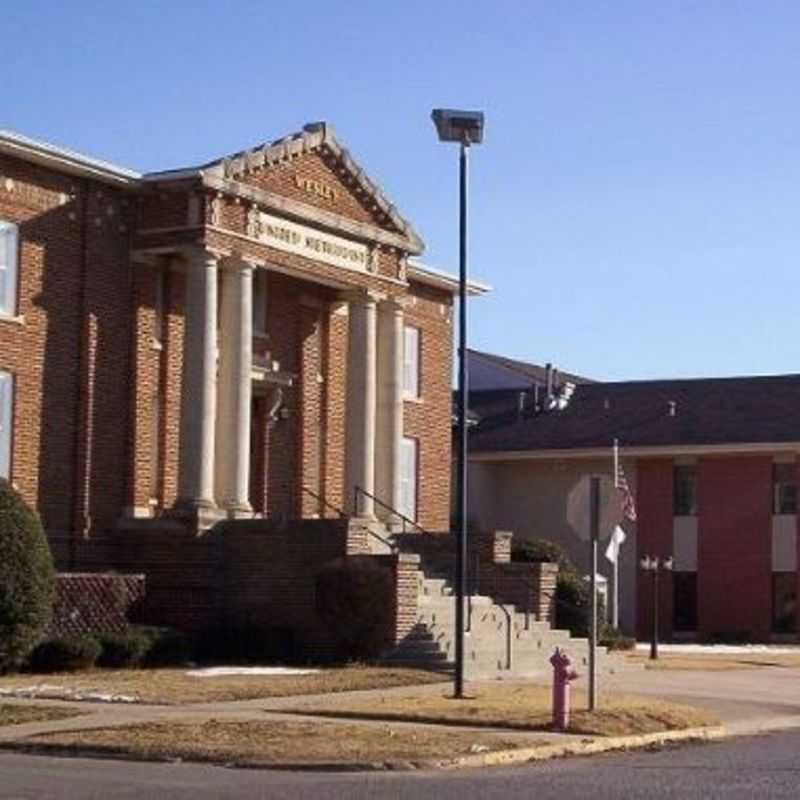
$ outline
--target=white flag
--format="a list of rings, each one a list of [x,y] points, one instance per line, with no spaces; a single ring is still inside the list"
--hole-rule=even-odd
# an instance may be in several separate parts
[[[608,546],[605,552],[605,558],[612,563],[616,563],[621,545],[625,542],[626,538],[624,530],[618,525],[616,525],[610,537]]]

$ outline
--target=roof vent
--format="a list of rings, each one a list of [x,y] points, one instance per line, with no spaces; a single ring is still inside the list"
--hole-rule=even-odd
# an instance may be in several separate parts
[[[557,398],[557,406],[560,411],[566,409],[575,390],[576,386],[573,382],[565,382]]]
[[[670,417],[676,417],[676,411],[677,405],[676,401],[670,400],[668,404],[669,411],[668,412]]]

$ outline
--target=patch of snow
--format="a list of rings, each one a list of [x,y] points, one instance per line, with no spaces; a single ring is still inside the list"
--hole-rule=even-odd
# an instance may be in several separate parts
[[[687,643],[683,644],[659,644],[659,652],[673,653],[711,655],[734,654],[744,655],[763,654],[775,655],[780,654],[795,654],[800,655],[800,646],[789,646],[758,644],[742,645],[708,644]],[[650,643],[637,643],[636,650],[642,652],[649,652]]]
[[[142,701],[138,696],[99,692],[91,690],[81,690],[55,685],[39,684],[34,686],[20,687],[12,687],[5,689],[0,689],[0,697],[7,697],[37,699],[81,701],[112,703],[138,703]]]
[[[190,670],[185,673],[193,677],[213,677],[236,676],[290,676],[314,674],[321,671],[317,669],[293,668],[290,667],[210,667]]]

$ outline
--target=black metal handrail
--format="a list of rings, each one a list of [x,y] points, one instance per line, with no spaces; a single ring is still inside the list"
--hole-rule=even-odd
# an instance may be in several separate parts
[[[416,522],[403,514],[380,498],[364,489],[359,486],[354,486],[354,509],[357,510],[359,506],[359,497],[364,496],[371,499],[382,508],[390,513],[391,515],[400,519],[403,527],[402,532],[406,534],[406,525],[409,525],[420,533],[427,535],[432,535],[425,529]]]
[[[306,486],[302,486],[302,491],[320,502],[323,506],[328,508],[337,513],[340,519],[351,519],[351,515],[349,515],[339,507],[329,502],[323,497]],[[392,553],[398,552],[398,548],[395,544],[368,528],[366,530],[368,535],[380,542],[389,548]]]
[[[348,515],[339,507],[331,503],[318,493],[303,485],[301,488],[303,492],[316,500],[324,507],[333,511],[341,518],[348,518]]]

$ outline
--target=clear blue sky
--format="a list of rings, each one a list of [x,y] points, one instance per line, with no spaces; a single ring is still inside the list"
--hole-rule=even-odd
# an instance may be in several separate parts
[[[564,2],[280,2],[46,2],[27,0],[4,9],[0,125],[142,170],[188,165],[283,135],[312,120],[326,119],[428,242],[427,262],[453,271],[457,264],[456,150],[437,143],[428,113],[433,106],[477,107],[487,112],[486,142],[472,153],[471,268],[495,290],[470,304],[473,346],[610,379],[800,371],[800,157],[800,3],[763,0]]]

